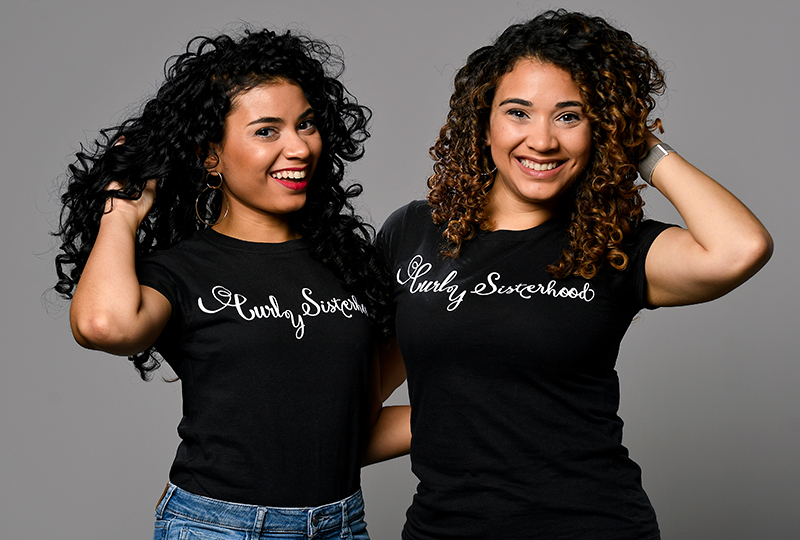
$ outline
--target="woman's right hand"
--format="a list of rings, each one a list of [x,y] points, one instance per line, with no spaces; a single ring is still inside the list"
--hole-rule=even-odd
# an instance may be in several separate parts
[[[150,179],[147,182],[143,191],[138,199],[126,199],[109,196],[106,200],[104,212],[104,216],[113,213],[124,214],[134,219],[137,228],[150,211],[155,200],[157,179]],[[117,181],[111,181],[106,188],[107,191],[123,189],[123,184]]]

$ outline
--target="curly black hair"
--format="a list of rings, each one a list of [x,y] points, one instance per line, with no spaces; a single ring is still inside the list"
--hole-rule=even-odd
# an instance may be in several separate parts
[[[300,85],[312,109],[324,145],[303,208],[292,215],[292,227],[308,241],[312,257],[326,265],[347,290],[363,298],[377,333],[386,335],[390,328],[385,273],[373,246],[374,228],[357,216],[350,200],[362,193],[362,186],[356,182],[343,187],[346,163],[362,158],[372,111],[358,103],[338,79],[345,69],[340,51],[324,42],[289,31],[283,33],[245,28],[240,35],[199,36],[191,39],[184,53],[168,58],[164,69],[165,79],[154,97],[145,102],[139,114],[102,131],[89,149],[82,145],[68,171],[58,229],[53,234],[61,239],[60,251],[55,260],[57,276],[56,293],[71,298],[97,236],[107,197],[139,198],[148,179],[157,179],[157,194],[153,207],[138,230],[136,257],[172,246],[208,226],[196,217],[195,201],[206,184],[206,158],[214,156],[212,146],[222,142],[225,120],[237,95],[259,85],[286,80]],[[130,358],[143,379],[161,363],[153,347]],[[212,216],[219,215],[221,200],[212,198],[201,210]],[[116,180],[125,184],[120,190],[106,190],[109,183]]]
[[[445,224],[443,255],[457,257],[463,242],[472,238],[477,230],[492,227],[485,208],[495,177],[487,173],[493,166],[486,150],[486,131],[495,90],[501,78],[523,59],[531,59],[554,65],[567,71],[580,89],[584,102],[584,113],[592,124],[592,153],[586,169],[562,198],[563,211],[570,219],[566,246],[559,261],[549,266],[548,270],[555,278],[576,275],[591,279],[606,261],[618,271],[627,267],[627,256],[622,249],[624,239],[642,220],[644,203],[634,182],[637,176],[636,167],[647,151],[646,133],[661,126],[659,119],[649,122],[648,117],[656,105],[655,97],[665,91],[664,74],[646,48],[636,43],[628,33],[614,27],[602,18],[561,10],[544,12],[529,21],[509,26],[491,45],[480,48],[469,56],[466,65],[457,72],[447,120],[430,152],[435,162],[433,175],[428,179],[429,197],[435,223]]]

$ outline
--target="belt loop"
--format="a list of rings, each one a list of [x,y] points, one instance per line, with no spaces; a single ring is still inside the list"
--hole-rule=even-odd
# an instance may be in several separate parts
[[[350,527],[348,513],[348,500],[346,499],[341,502],[342,517],[341,515],[342,523],[340,537],[343,539],[350,537]]]
[[[155,513],[156,519],[162,519],[168,503],[177,488],[174,484],[168,483],[162,495],[157,504],[155,509]]]
[[[254,525],[253,532],[256,538],[259,537],[263,528],[265,520],[267,513],[267,509],[263,507],[258,507],[256,517]]]
[[[308,509],[306,518],[307,524],[307,534],[309,538],[315,537],[318,531],[319,521],[320,520],[319,515],[315,513],[317,508]]]

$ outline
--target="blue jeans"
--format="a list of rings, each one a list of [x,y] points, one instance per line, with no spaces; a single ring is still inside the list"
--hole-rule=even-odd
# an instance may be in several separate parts
[[[166,491],[156,508],[156,514],[154,540],[249,540],[270,539],[293,540],[307,539],[324,540],[369,540],[364,519],[364,505],[360,490],[342,501],[314,508],[276,508],[226,502],[192,494],[169,483]]]

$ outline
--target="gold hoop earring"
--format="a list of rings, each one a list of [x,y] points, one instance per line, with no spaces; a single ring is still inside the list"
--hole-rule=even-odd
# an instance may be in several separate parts
[[[495,166],[492,170],[482,173],[481,172],[481,176],[489,176],[496,172],[497,171],[497,167],[495,164]]]
[[[229,200],[227,194],[221,188],[224,180],[222,174],[218,172],[214,173],[208,171],[206,178],[206,182],[207,186],[201,192],[196,199],[195,208],[197,217],[201,222],[211,228],[224,220],[228,214],[229,210]],[[201,216],[199,209],[201,205],[200,200],[208,190],[211,190],[210,197],[213,197],[216,190],[220,191],[225,201],[225,210],[224,214],[211,224]],[[219,181],[217,185],[212,185],[209,181],[210,176],[219,176]],[[210,201],[202,205],[203,207],[208,208]]]
[[[482,162],[481,167],[482,170],[485,166],[488,170],[490,162],[493,164],[490,154],[488,156],[486,150],[490,151],[490,147],[486,146],[482,152],[480,157]],[[495,163],[494,168],[485,172],[481,172],[480,175],[482,177],[491,176],[498,169]]]

